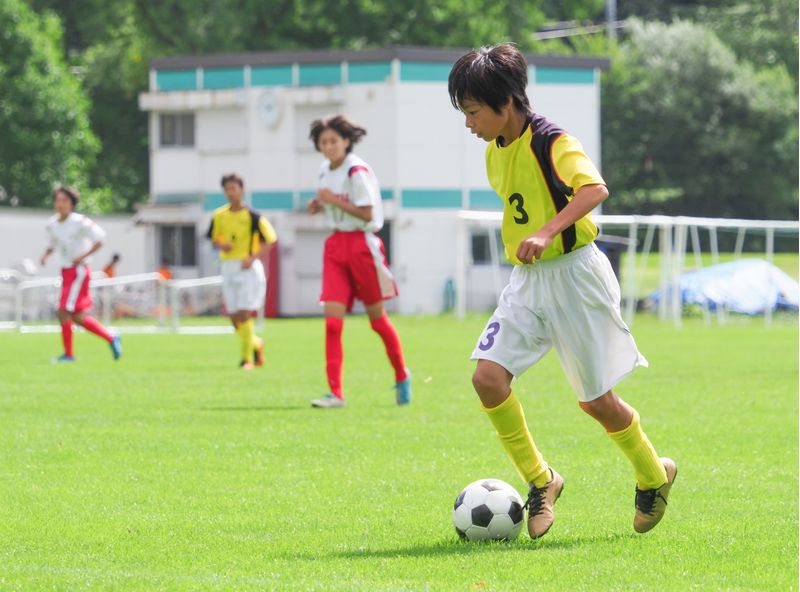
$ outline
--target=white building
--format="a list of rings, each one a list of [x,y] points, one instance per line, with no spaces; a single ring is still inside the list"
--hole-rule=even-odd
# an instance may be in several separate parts
[[[373,167],[381,183],[387,223],[382,233],[401,296],[391,305],[399,313],[437,313],[445,306],[445,287],[455,272],[456,212],[460,209],[500,209],[501,201],[489,188],[484,169],[484,142],[466,133],[463,116],[452,108],[447,91],[447,77],[461,50],[395,48],[377,50],[280,52],[164,58],[151,63],[149,91],[140,95],[140,107],[150,113],[150,202],[139,210],[136,220],[149,228],[151,269],[164,257],[184,277],[216,273],[216,258],[204,235],[212,210],[225,202],[219,180],[225,172],[238,172],[245,180],[247,200],[270,219],[279,234],[278,310],[283,316],[318,313],[322,246],[327,230],[303,208],[313,194],[321,158],[307,137],[312,119],[344,111],[369,131],[355,151]],[[553,120],[580,139],[590,157],[600,163],[600,70],[609,67],[607,59],[529,55],[529,93],[535,110]],[[480,260],[487,241],[473,241],[474,256]],[[477,269],[470,279],[477,288],[488,283]]]

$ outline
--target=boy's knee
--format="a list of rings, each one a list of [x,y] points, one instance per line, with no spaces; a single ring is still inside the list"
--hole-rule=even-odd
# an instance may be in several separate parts
[[[473,386],[479,394],[494,392],[502,391],[506,386],[502,376],[497,372],[493,372],[486,367],[478,366],[473,374],[472,379]]]

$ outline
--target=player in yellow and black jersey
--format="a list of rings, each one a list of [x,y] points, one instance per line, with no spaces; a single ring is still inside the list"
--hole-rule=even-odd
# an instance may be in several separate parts
[[[256,211],[246,206],[243,201],[244,185],[242,178],[235,174],[224,175],[221,183],[229,204],[214,211],[207,235],[219,252],[223,282],[223,297],[228,314],[240,339],[241,359],[240,365],[244,370],[263,365],[264,341],[255,334],[253,319],[259,307],[263,306],[266,290],[266,278],[261,258],[266,259],[270,248],[277,240],[276,233],[268,221]]]
[[[634,530],[642,533],[654,527],[664,515],[669,491],[678,471],[674,461],[659,457],[641,427],[638,413],[611,390],[618,382],[638,366],[647,366],[619,312],[620,290],[609,261],[593,244],[597,231],[589,213],[609,196],[605,182],[577,140],[531,109],[526,92],[528,68],[524,57],[514,45],[504,44],[467,53],[454,64],[449,77],[449,93],[453,106],[464,114],[467,129],[487,142],[486,165],[489,182],[503,203],[502,237],[508,259],[515,265],[510,280],[471,357],[478,362],[472,381],[483,405],[513,463],[530,488],[527,502],[529,535],[534,539],[547,533],[554,521],[553,507],[563,488],[564,480],[544,459],[531,437],[521,404],[511,388],[511,381],[536,363],[554,347],[582,409],[598,421],[633,464],[636,480]],[[541,425],[548,417],[537,417]]]

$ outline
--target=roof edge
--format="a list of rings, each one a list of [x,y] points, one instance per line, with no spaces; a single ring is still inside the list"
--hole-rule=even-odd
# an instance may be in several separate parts
[[[352,63],[399,60],[432,63],[453,63],[470,49],[463,48],[431,48],[399,46],[393,47],[359,50],[301,50],[177,56],[157,58],[150,61],[150,68],[157,70],[177,70],[191,68],[211,68],[302,64],[326,64],[344,62]],[[581,68],[596,68],[607,71],[610,67],[610,59],[605,57],[537,54],[525,53],[529,65],[548,67]]]

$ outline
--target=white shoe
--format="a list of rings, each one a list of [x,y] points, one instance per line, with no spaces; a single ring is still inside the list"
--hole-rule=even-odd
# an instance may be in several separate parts
[[[318,408],[340,408],[345,406],[345,402],[343,398],[339,398],[330,393],[326,393],[323,397],[315,399],[311,401],[311,406]]]

